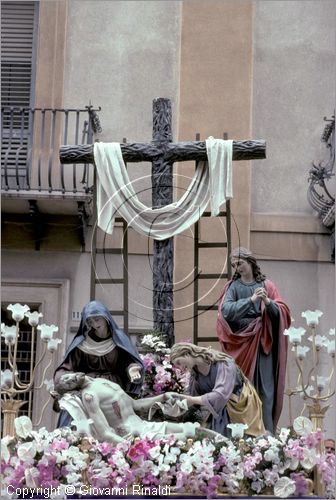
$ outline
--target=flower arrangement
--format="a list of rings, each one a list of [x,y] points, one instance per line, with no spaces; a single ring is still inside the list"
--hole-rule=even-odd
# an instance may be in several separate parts
[[[59,429],[49,432],[44,429],[33,431],[29,417],[18,417],[15,422],[17,437],[6,436],[1,443],[1,476],[3,487],[9,498],[14,498],[15,488],[58,488],[58,498],[66,498],[66,486],[71,485],[77,492],[86,483],[99,492],[99,498],[112,489],[126,491],[131,495],[135,486],[145,488],[147,492],[158,492],[160,487],[165,486],[176,493],[199,494],[214,498],[219,491],[229,494],[273,494],[280,498],[303,496],[310,492],[313,467],[318,467],[325,487],[327,498],[333,498],[335,483],[335,457],[317,453],[317,446],[324,437],[320,431],[306,432],[309,426],[296,421],[296,430],[283,428],[278,436],[267,435],[257,438],[238,438],[217,442],[200,437],[193,440],[179,441],[172,435],[164,439],[154,440],[136,438],[132,441],[118,444],[102,443],[67,428]]]
[[[189,384],[189,373],[171,364],[170,359],[170,350],[161,339],[160,334],[154,331],[144,335],[141,341],[142,358],[145,370],[145,377],[141,397],[145,397],[160,394],[168,391],[172,391],[180,393],[185,392]]]

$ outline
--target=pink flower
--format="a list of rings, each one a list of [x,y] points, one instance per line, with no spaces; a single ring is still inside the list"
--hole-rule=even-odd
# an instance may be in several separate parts
[[[311,448],[316,446],[317,444],[323,440],[323,434],[321,430],[317,430],[317,431],[307,434],[306,435],[302,437],[302,442]]]
[[[103,442],[102,443],[98,443],[97,448],[98,450],[101,454],[106,456],[107,455],[113,450],[113,445],[110,444],[112,443]]]
[[[142,357],[142,360],[144,365],[145,371],[147,371],[153,367],[155,366],[155,362],[152,354],[146,354],[146,355]]]
[[[69,444],[64,438],[60,438],[62,439],[54,440],[51,445],[51,450],[55,451],[59,451],[68,449],[69,448]]]
[[[148,457],[148,453],[150,449],[153,445],[145,441],[140,441],[135,443],[130,447],[128,451],[127,456],[129,458],[134,462],[138,461],[141,458],[147,459]]]

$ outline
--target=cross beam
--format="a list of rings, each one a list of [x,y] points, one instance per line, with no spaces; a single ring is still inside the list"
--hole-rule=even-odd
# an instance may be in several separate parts
[[[172,143],[171,112],[171,100],[163,98],[153,100],[153,138],[151,143],[125,143],[120,144],[124,162],[137,162],[148,161],[152,163],[152,207],[156,208],[167,205],[173,201],[173,163],[177,161],[193,161],[207,160],[206,145],[204,141]],[[154,240],[153,247],[153,314],[154,328],[164,335],[167,345],[171,346],[174,342],[173,289],[173,238],[169,238],[163,241]],[[266,144],[264,140],[233,141],[233,160],[239,160],[262,159],[266,157]],[[82,145],[70,146],[60,147],[60,161],[65,164],[84,163],[94,163],[93,145]]]
[[[194,142],[164,143],[121,143],[120,145],[123,158],[125,162],[139,162],[146,161],[151,162],[163,157],[169,162],[184,161],[192,160],[196,161],[207,160],[206,146],[205,141],[192,141]],[[266,159],[266,144],[264,140],[246,140],[244,141],[233,141],[233,153],[232,157],[234,161],[261,159]],[[84,163],[85,164],[94,163],[93,144],[87,145],[64,145],[60,147],[60,161],[64,164]]]

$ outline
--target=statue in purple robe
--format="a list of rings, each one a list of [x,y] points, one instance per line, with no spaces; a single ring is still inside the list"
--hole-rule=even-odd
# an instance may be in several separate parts
[[[253,436],[262,435],[265,431],[262,416],[262,404],[253,386],[243,374],[232,357],[224,353],[205,347],[197,346],[190,343],[177,343],[171,347],[171,362],[181,368],[187,369],[191,372],[190,384],[188,394],[178,395],[179,398],[186,399],[189,407],[196,405],[208,409],[208,416],[206,424],[212,430],[230,438],[230,433],[227,427],[229,423],[241,423],[247,425],[246,434]],[[171,395],[177,396],[173,393],[167,393]]]

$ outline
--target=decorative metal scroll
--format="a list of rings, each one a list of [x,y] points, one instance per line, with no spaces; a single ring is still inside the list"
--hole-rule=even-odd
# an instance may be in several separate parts
[[[334,169],[335,165],[335,114],[329,119],[323,117],[326,123],[320,140],[325,143],[330,157],[326,160],[321,160],[318,164],[312,163],[312,167],[309,171],[309,175],[308,180],[309,184],[308,191],[308,200],[313,209],[317,211],[319,217],[322,223],[331,234],[331,259],[335,263],[335,185],[332,179],[335,175]],[[331,193],[331,188],[334,193]]]

